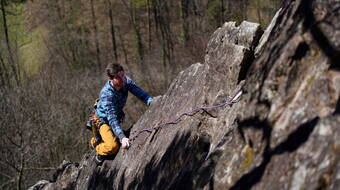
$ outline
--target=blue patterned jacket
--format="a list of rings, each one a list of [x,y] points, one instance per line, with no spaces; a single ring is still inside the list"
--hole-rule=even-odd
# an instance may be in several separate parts
[[[109,125],[114,133],[120,140],[125,137],[125,136],[121,128],[120,121],[124,118],[125,114],[124,115],[123,109],[126,104],[127,99],[128,95],[128,90],[146,104],[150,105],[153,100],[149,95],[136,85],[134,81],[125,75],[125,85],[120,91],[116,91],[111,85],[108,80],[100,92],[99,101],[97,104],[96,114],[102,122],[109,124]]]

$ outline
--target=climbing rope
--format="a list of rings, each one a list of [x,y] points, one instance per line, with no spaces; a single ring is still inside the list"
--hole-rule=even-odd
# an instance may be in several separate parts
[[[238,102],[239,98],[242,94],[242,92],[240,89],[234,96],[230,98],[232,100],[227,100],[227,101],[221,104],[212,106],[205,106],[199,107],[190,111],[182,113],[179,117],[170,121],[163,123],[157,125],[149,128],[145,128],[138,131],[129,139],[132,141],[138,137],[141,133],[146,132],[151,132],[154,130],[156,130],[170,124],[176,124],[180,121],[182,117],[186,115],[191,116],[195,115],[198,111],[203,110],[208,110],[217,108],[222,107],[226,105],[231,105],[237,102]]]

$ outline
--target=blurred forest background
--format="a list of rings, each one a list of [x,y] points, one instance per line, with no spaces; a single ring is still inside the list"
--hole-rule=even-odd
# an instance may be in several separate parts
[[[0,41],[0,148],[0,189],[25,189],[42,178],[47,179],[64,159],[78,162],[84,153],[90,151],[88,143],[91,134],[84,129],[89,110],[105,81],[104,69],[108,62],[121,63],[125,68],[127,74],[152,96],[163,94],[176,74],[191,64],[204,61],[205,47],[211,34],[226,21],[235,21],[239,23],[244,20],[258,22],[265,28],[279,7],[282,0],[98,0],[55,0],[51,1],[35,0],[0,0]],[[130,128],[147,107],[130,95],[126,109],[127,116],[124,128]]]

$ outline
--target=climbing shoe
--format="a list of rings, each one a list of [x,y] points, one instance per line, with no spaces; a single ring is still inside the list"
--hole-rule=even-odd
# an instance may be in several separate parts
[[[87,130],[92,131],[92,129],[93,121],[92,116],[90,116],[87,121],[86,124],[86,129],[89,129]]]
[[[96,164],[99,165],[105,160],[104,156],[97,154],[96,153],[95,160]]]

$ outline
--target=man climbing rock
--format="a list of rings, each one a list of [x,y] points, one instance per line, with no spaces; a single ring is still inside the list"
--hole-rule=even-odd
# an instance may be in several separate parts
[[[118,64],[108,64],[106,71],[108,78],[108,80],[100,92],[99,99],[95,108],[93,121],[97,124],[99,130],[100,138],[92,138],[91,141],[92,146],[94,147],[97,153],[96,158],[96,162],[100,163],[104,160],[106,156],[116,155],[119,149],[119,141],[123,149],[129,148],[129,139],[125,136],[123,131],[121,127],[121,123],[124,119],[125,113],[124,115],[123,109],[126,103],[128,95],[128,91],[137,97],[147,105],[150,105],[153,100],[149,95],[136,85],[134,81],[130,78],[124,74],[124,70],[122,66]]]

